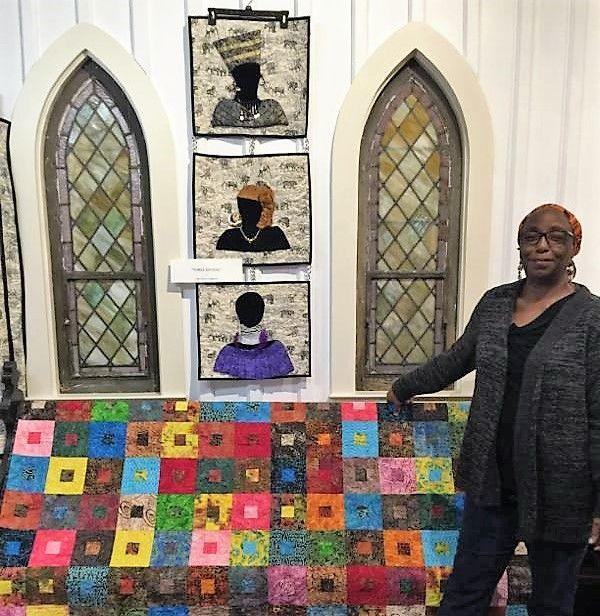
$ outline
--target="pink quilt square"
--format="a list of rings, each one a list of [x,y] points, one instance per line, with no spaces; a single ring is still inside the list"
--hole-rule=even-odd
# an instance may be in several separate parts
[[[378,418],[376,402],[358,401],[356,402],[345,402],[341,404],[341,413],[343,421],[376,421]]]
[[[47,530],[39,529],[36,534],[28,565],[31,567],[66,567],[70,565],[71,558],[75,543],[76,535],[76,531],[72,530]]]
[[[19,420],[17,428],[13,450],[14,454],[30,456],[48,457],[52,454],[53,435],[55,422],[51,420]]]
[[[240,493],[233,494],[232,517],[232,528],[236,530],[269,530],[270,524],[271,494],[265,493]]]
[[[416,492],[416,470],[414,458],[379,458],[379,465],[380,486],[382,494],[408,494]]]
[[[275,605],[306,605],[307,601],[307,568],[300,566],[271,566],[268,570],[268,599],[270,604]]]
[[[189,563],[190,566],[200,565],[211,566],[228,566],[231,547],[231,531],[218,531],[194,530],[192,536]]]

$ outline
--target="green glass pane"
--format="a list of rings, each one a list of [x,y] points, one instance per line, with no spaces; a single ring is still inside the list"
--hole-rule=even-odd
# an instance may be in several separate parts
[[[90,306],[95,309],[102,299],[104,295],[104,290],[97,281],[92,281],[84,284],[81,294]]]
[[[66,161],[67,175],[69,182],[73,183],[77,178],[83,169],[83,165],[81,163],[73,153],[70,153],[67,157]]]
[[[94,347],[94,343],[91,339],[86,333],[85,331],[81,331],[78,338],[79,348],[79,353],[81,358],[84,359],[88,356]]]
[[[131,194],[129,190],[125,189],[121,194],[116,201],[116,206],[127,219],[129,219],[131,215]]]
[[[119,340],[124,340],[127,336],[131,329],[133,324],[126,318],[122,312],[119,312],[114,318],[111,324],[111,329]]]
[[[124,152],[127,159],[129,158],[127,153],[119,142],[114,135],[112,131],[109,131],[100,146],[100,149],[108,162],[112,165],[119,155]]]
[[[105,136],[108,130],[106,126],[100,117],[95,112],[91,117],[88,123],[84,129],[85,134],[97,147]]]
[[[137,359],[138,355],[138,339],[137,332],[134,328],[128,336],[123,343],[123,347],[134,357]]]
[[[78,262],[83,266],[84,271],[101,271],[99,266],[100,266],[103,260],[102,255],[100,255],[96,249],[92,244],[88,244],[79,256]]]
[[[81,197],[75,190],[71,189],[69,192],[70,212],[71,218],[73,220],[77,218],[81,213],[86,206],[86,204]]]
[[[115,120],[114,116],[105,104],[104,102],[101,102],[96,110],[96,112],[100,117],[106,126],[110,127],[114,124]]]
[[[79,125],[82,129],[87,123],[93,114],[94,110],[92,106],[87,102],[82,105],[82,106],[76,116],[75,120]]]
[[[115,172],[111,170],[106,177],[102,183],[102,187],[107,195],[111,200],[112,202],[116,201],[125,188],[126,184],[124,180],[118,176]]]
[[[104,220],[104,225],[108,230],[114,238],[117,238],[122,230],[126,223],[126,219],[116,207],[113,207]]]
[[[83,170],[77,179],[73,184],[73,188],[75,188],[80,195],[84,201],[89,201],[97,187],[97,182],[93,178],[87,171],[88,170]]]
[[[99,184],[102,181],[108,171],[110,167],[108,163],[99,151],[97,150],[87,163],[87,168],[90,173]]]
[[[91,238],[97,230],[100,224],[100,222],[97,217],[90,208],[85,208],[81,213],[74,223],[79,230],[89,239]]]
[[[78,256],[87,244],[87,240],[83,233],[79,229],[77,226],[72,229],[73,251],[74,255]]]
[[[123,149],[115,161],[113,167],[117,174],[122,178],[125,183],[129,180],[130,172],[130,164],[129,155],[127,151]]]
[[[113,319],[116,316],[118,309],[117,307],[108,296],[104,295],[101,301],[96,308],[96,311],[98,315],[109,327]]]
[[[108,365],[108,361],[105,355],[101,352],[99,348],[95,347],[86,360],[85,365],[89,366],[102,367]]]
[[[127,255],[128,254],[132,254],[133,246],[132,228],[129,224],[122,232],[118,239],[119,243]]]
[[[106,216],[112,207],[113,203],[100,186],[93,194],[89,202],[90,207],[91,207],[99,218],[102,219]]]
[[[97,230],[92,239],[93,244],[101,255],[105,256],[108,252],[114,240],[110,234],[104,226],[100,226]]]
[[[135,364],[134,360],[127,352],[124,348],[120,348],[117,352],[114,357],[112,363],[116,366],[130,366]]]
[[[134,322],[136,318],[136,311],[137,309],[135,299],[132,295],[123,305],[123,313],[130,321]]]
[[[131,260],[124,252],[116,242],[111,247],[106,255],[106,262],[109,266],[113,272],[128,270],[132,270],[132,265]]]

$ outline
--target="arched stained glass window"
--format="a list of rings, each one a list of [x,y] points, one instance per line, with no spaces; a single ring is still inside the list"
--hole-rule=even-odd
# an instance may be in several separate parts
[[[61,391],[103,392],[112,391],[159,391],[151,223],[147,155],[142,131],[133,108],[114,80],[92,60],[87,60],[71,77],[57,98],[47,128],[45,148],[45,168]]]
[[[358,246],[365,246],[358,256],[357,321],[357,390],[385,390],[396,376],[414,368],[446,349],[454,340],[458,268],[459,264],[462,163],[462,146],[456,118],[447,99],[432,76],[413,58],[399,72],[384,89],[373,108],[363,135],[360,158],[359,226]]]

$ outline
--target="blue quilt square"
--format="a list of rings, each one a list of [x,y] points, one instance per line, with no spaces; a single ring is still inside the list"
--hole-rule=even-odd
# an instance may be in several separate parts
[[[347,616],[348,613],[346,605],[332,605],[330,606],[309,606],[307,609],[307,616]]]
[[[423,421],[413,423],[414,450],[417,457],[450,457],[450,445],[448,423],[441,421]]]
[[[345,503],[345,511],[346,527],[350,530],[378,530],[382,529],[382,500],[380,494],[349,493],[344,495]]]
[[[306,531],[297,531],[273,530],[270,534],[269,561],[271,565],[303,565],[307,564],[308,542]]]
[[[104,607],[108,598],[108,567],[97,567],[76,566],[67,568],[66,586],[68,601],[70,606],[97,608]]]
[[[238,403],[234,403],[234,407],[235,421],[242,422],[270,422],[270,403],[266,402],[242,402]]]
[[[200,409],[200,420],[204,422],[229,422],[235,420],[235,403],[229,402],[202,402]]]
[[[268,588],[266,567],[229,567],[228,572],[229,600],[229,606],[235,609],[231,613],[245,613],[243,610],[250,608],[263,608],[268,602]]]
[[[93,458],[123,458],[125,449],[127,424],[122,422],[101,422],[91,422],[90,425],[88,445],[88,457]]]
[[[424,563],[426,567],[452,567],[453,565],[458,539],[459,532],[446,530],[441,531],[433,530],[422,530],[421,535],[424,558]]]
[[[305,493],[306,489],[306,457],[300,457],[294,458],[281,456],[272,459],[271,480],[271,491],[274,493],[290,493]]]
[[[35,535],[35,531],[20,531],[4,529],[0,529],[0,567],[26,567],[31,553]]]
[[[388,403],[377,403],[378,421],[388,421],[409,422],[413,420],[413,416],[414,410],[413,403],[405,404],[401,405],[398,409],[395,405]]]
[[[191,539],[191,532],[175,531],[155,532],[151,560],[151,567],[186,567],[188,563],[189,559]]]
[[[344,421],[342,424],[342,449],[343,457],[378,457],[379,453],[378,432],[378,426],[376,421]]]
[[[529,613],[526,605],[516,604],[510,604],[512,605],[507,605],[506,616],[528,616]]]
[[[151,457],[131,457],[124,460],[121,489],[121,494],[154,494],[158,493],[160,466],[160,459]]]
[[[161,421],[163,417],[163,400],[131,400],[129,403],[129,421]]]
[[[175,606],[153,606],[149,607],[147,612],[148,616],[188,616],[189,610],[187,606],[181,605],[177,605]]]
[[[11,458],[6,487],[8,490],[43,493],[45,485],[47,472],[50,458],[22,456],[13,454]]]

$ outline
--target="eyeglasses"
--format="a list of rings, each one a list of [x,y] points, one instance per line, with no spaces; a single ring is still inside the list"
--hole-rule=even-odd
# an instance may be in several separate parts
[[[562,247],[566,245],[569,239],[574,237],[574,233],[564,230],[552,230],[547,232],[543,232],[532,230],[523,233],[519,238],[519,243],[523,245],[536,246],[542,237],[546,238],[547,243],[556,247]]]

